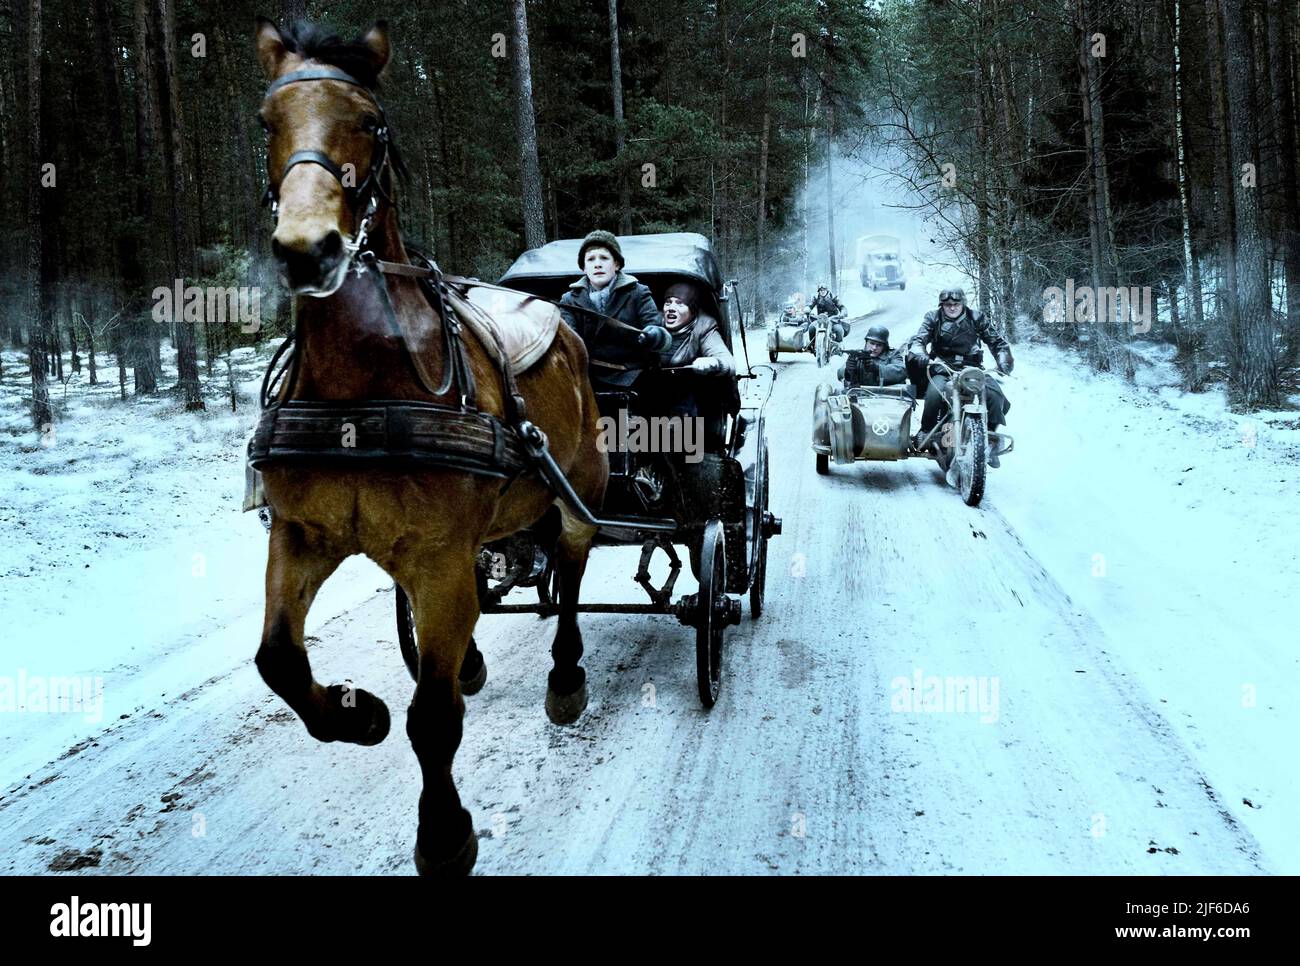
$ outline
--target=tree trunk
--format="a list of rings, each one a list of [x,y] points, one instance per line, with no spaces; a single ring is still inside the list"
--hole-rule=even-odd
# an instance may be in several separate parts
[[[1080,86],[1083,117],[1083,134],[1087,172],[1088,218],[1091,265],[1091,283],[1094,291],[1103,285],[1103,246],[1096,171],[1091,88],[1090,50],[1087,11],[1085,0],[1076,0],[1077,23],[1080,32],[1079,47]]]
[[[1297,145],[1291,72],[1290,67],[1291,39],[1284,9],[1265,13],[1268,29],[1269,65],[1274,122],[1278,145],[1276,156],[1277,169],[1271,173],[1270,181],[1280,186],[1279,238],[1286,284],[1286,343],[1288,359],[1293,361],[1300,357],[1300,194],[1297,190],[1295,164]]]
[[[82,320],[86,330],[88,377],[90,386],[97,385],[97,369],[96,350],[93,325],[84,316]],[[94,308],[92,304],[88,308],[93,314]]]
[[[990,241],[989,130],[988,105],[983,83],[975,91],[977,99],[976,112],[976,154],[974,194],[974,201],[976,212],[976,234],[971,248],[976,261],[977,292],[975,301],[978,308],[987,313],[991,313],[991,258]]]
[[[186,280],[192,262],[192,243],[183,199],[188,187],[185,182],[184,132],[178,71],[174,50],[176,39],[174,0],[155,0],[159,18],[160,86],[167,93],[161,100],[166,149],[165,162],[170,209],[171,266],[174,279]],[[180,306],[173,305],[173,325],[176,337],[178,384],[187,411],[204,410],[197,363],[196,334],[194,324],[183,319]]]
[[[777,25],[774,19],[770,30],[765,71],[763,110],[758,179],[758,204],[755,251],[754,309],[753,316],[756,325],[766,321],[764,277],[765,247],[766,199],[771,119],[772,69],[772,53]]]
[[[523,218],[526,249],[540,248],[546,240],[536,128],[534,116],[526,0],[512,0],[513,14],[513,88],[515,103],[516,132],[519,144]],[[610,0],[615,70],[615,112],[619,135],[618,153],[622,155],[622,109],[621,86],[618,79],[616,0]],[[622,228],[625,235],[631,228]],[[628,205],[624,202],[625,218]],[[626,178],[619,182],[625,186]]]
[[[833,292],[837,290],[838,283],[835,237],[835,206],[833,172],[834,128],[834,108],[833,103],[828,96],[826,104],[826,141],[827,145],[826,168],[826,195],[828,226],[828,264],[830,274],[828,284]]]
[[[1218,271],[1216,278],[1216,315],[1228,335],[1229,352],[1233,352],[1239,341],[1237,335],[1239,324],[1235,294],[1237,290],[1235,251],[1236,245],[1235,233],[1234,188],[1235,179],[1228,148],[1228,112],[1223,79],[1223,44],[1219,21],[1218,0],[1205,0],[1207,37],[1207,70],[1210,90],[1212,133],[1214,148],[1216,234],[1219,242]]]
[[[1257,187],[1243,187],[1239,173],[1234,179],[1237,244],[1236,248],[1238,344],[1230,377],[1243,405],[1248,408],[1277,406],[1279,400],[1276,357],[1271,312],[1268,252]],[[1230,128],[1230,150],[1234,172],[1241,172],[1246,164],[1253,163],[1254,127],[1250,81],[1250,43],[1246,31],[1246,0],[1221,0]]]
[[[43,271],[43,231],[41,215],[42,187],[39,174],[42,161],[41,116],[42,76],[42,0],[29,0],[27,53],[28,69],[28,153],[29,161],[27,182],[28,252],[28,303],[31,320],[30,331],[29,364],[32,387],[32,417],[34,426],[40,433],[53,422],[46,378],[45,340],[46,336],[45,316],[47,310]]]
[[[622,76],[617,8],[617,0],[608,0],[611,41],[612,88],[616,146],[616,174],[619,192],[620,219],[619,224],[619,233],[625,235],[632,234],[630,191],[625,156],[625,131]]]
[[[1176,288],[1170,289],[1171,318],[1184,372],[1184,389],[1197,390],[1204,382],[1204,366],[1200,350],[1204,334],[1203,298],[1198,258],[1193,246],[1189,200],[1189,187],[1185,151],[1184,114],[1183,110],[1181,0],[1172,0],[1172,26],[1173,125],[1183,249],[1184,283],[1190,310],[1190,334],[1186,331],[1179,317]]]
[[[150,0],[135,0],[134,15],[136,131],[135,209],[139,224],[146,227],[127,251],[128,260],[123,265],[123,279],[127,300],[124,310],[126,332],[123,340],[134,374],[134,391],[137,395],[157,392],[157,332],[150,315],[144,290],[154,262],[153,246],[146,245],[143,240],[154,236],[151,192],[164,180],[159,162],[160,122],[155,88],[154,47],[154,28]]]

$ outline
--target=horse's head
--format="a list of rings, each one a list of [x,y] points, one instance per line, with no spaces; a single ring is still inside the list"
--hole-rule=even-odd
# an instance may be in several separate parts
[[[357,235],[373,199],[386,192],[388,133],[383,111],[371,89],[390,56],[387,27],[381,20],[359,41],[345,43],[307,24],[283,34],[270,20],[258,18],[256,36],[258,56],[270,84],[258,115],[266,132],[269,192],[278,205],[272,248],[280,279],[293,293],[325,297],[341,287],[358,240]]]

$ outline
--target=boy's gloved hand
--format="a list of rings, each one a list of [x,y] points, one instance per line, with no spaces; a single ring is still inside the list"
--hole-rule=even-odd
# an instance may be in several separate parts
[[[647,325],[637,338],[637,345],[651,352],[662,352],[668,349],[672,343],[672,337],[664,327],[656,325]]]
[[[691,363],[691,367],[695,372],[703,374],[710,374],[715,373],[721,370],[722,366],[721,360],[713,357],[706,356],[702,356],[697,358]]]

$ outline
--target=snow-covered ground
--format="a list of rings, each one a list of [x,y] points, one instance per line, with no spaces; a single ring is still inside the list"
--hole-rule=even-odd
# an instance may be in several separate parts
[[[809,356],[783,362],[768,409],[773,508],[786,528],[773,542],[766,615],[731,631],[723,699],[705,715],[694,697],[691,632],[670,620],[599,614],[583,618],[593,704],[573,728],[548,725],[540,706],[553,624],[525,617],[485,617],[477,633],[489,665],[489,685],[471,700],[455,774],[481,833],[479,871],[1298,873],[1300,843],[1287,825],[1300,806],[1292,743],[1299,726],[1300,657],[1285,602],[1300,575],[1294,502],[1300,475],[1298,413],[1228,415],[1218,395],[1179,396],[1167,365],[1143,369],[1138,387],[1091,374],[1071,355],[1045,345],[1017,345],[1008,428],[1017,439],[978,510],[965,507],[930,463],[860,464],[817,477],[808,443],[812,390],[826,375]],[[70,393],[52,445],[41,447],[20,405],[19,358],[6,353],[0,411],[3,636],[0,674],[103,677],[103,715],[0,713],[0,871],[263,872],[409,872],[419,772],[399,722],[411,686],[395,650],[390,583],[372,564],[354,558],[327,583],[311,612],[312,658],[322,682],[349,678],[385,697],[399,720],[378,748],[316,745],[251,667],[261,625],[264,530],[240,509],[243,439],[251,427],[258,360],[244,359],[242,410],[185,415],[171,398],[121,405],[109,391]],[[947,278],[913,278],[905,292],[866,293],[848,279],[841,293],[852,315],[873,306],[901,343]],[[633,564],[623,551],[598,551],[583,589],[591,599],[626,596]],[[973,711],[915,706],[932,679],[975,681]]]
[[[30,398],[25,356],[6,350],[0,403],[0,528],[5,534],[0,555],[0,612],[8,616],[0,633],[0,708],[4,708],[6,678],[16,691],[21,676],[28,697],[39,696],[34,681],[73,679],[95,698],[72,712],[0,713],[0,787],[6,787],[75,744],[99,735],[106,723],[145,711],[249,657],[260,637],[265,531],[253,514],[243,514],[243,443],[256,421],[256,393],[272,344],[260,356],[238,349],[239,411],[231,413],[220,362],[205,413],[187,414],[172,394],[120,403],[113,357],[100,358],[99,385],[90,387],[86,370],[69,381],[67,392],[55,381],[50,391],[57,418],[52,433],[34,434],[24,400]],[[341,567],[312,611],[313,627],[390,582],[369,562],[357,557]],[[174,374],[174,352],[163,346],[165,373]]]

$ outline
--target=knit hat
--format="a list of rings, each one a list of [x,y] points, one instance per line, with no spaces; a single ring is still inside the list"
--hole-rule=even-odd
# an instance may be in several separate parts
[[[594,230],[585,237],[578,252],[578,265],[580,269],[585,269],[584,261],[586,252],[590,247],[602,247],[608,249],[613,256],[619,270],[623,269],[624,263],[623,254],[616,238],[612,233],[602,230]]]

